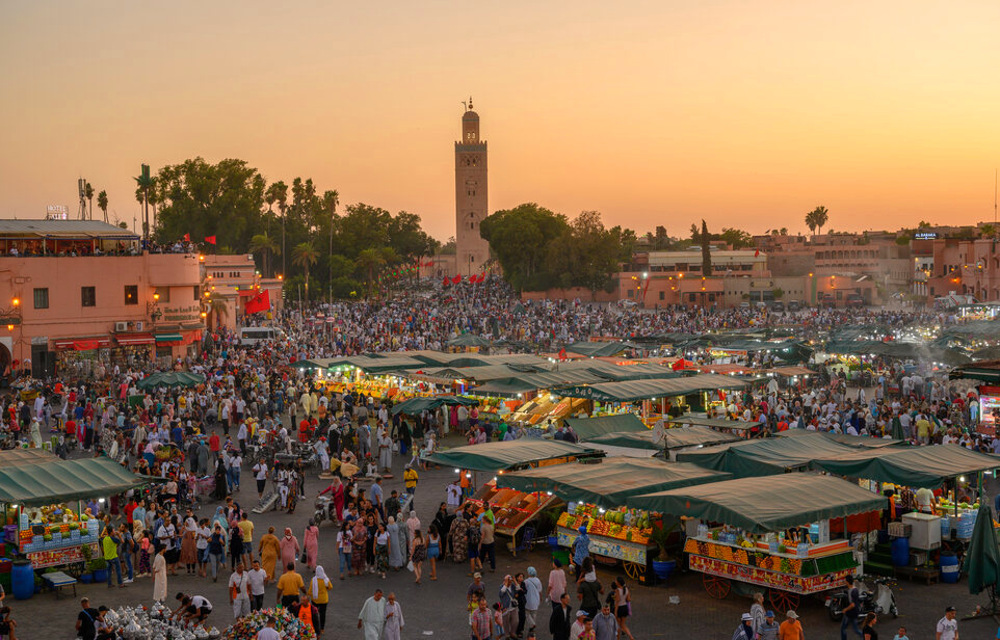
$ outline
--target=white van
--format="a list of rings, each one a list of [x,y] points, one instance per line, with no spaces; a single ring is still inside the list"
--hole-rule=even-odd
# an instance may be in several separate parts
[[[245,327],[240,329],[240,344],[244,346],[253,346],[265,341],[277,339],[283,337],[283,332],[279,329],[271,327]]]

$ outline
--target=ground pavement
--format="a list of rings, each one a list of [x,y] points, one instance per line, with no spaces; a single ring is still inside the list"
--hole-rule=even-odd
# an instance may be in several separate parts
[[[384,580],[373,574],[341,581],[336,578],[338,562],[334,547],[336,529],[327,522],[320,529],[320,561],[334,581],[328,613],[326,638],[362,638],[356,627],[360,606],[376,587],[396,593],[406,619],[403,638],[469,638],[464,594],[470,581],[467,564],[439,563],[437,582],[430,581],[427,564],[422,585],[415,585],[409,572],[390,573]],[[699,573],[672,576],[667,584],[653,587],[633,586],[633,616],[630,625],[636,638],[730,638],[742,612],[749,610],[749,599],[732,595],[722,602],[710,599],[702,588]],[[924,585],[901,582],[896,591],[901,618],[880,622],[881,636],[891,638],[900,623],[906,626],[912,640],[934,638],[934,626],[948,604],[956,606],[962,614],[985,602],[985,598],[970,596],[964,581],[956,585]],[[6,598],[19,625],[17,637],[29,640],[72,638],[79,600],[42,593],[24,602]],[[234,621],[226,589],[229,570],[215,584],[208,579],[182,575],[168,579],[170,600],[177,591],[205,595],[215,607],[209,622],[223,629]],[[307,500],[300,500],[295,515],[273,512],[251,515],[256,527],[255,541],[273,525],[278,535],[289,525],[301,542],[303,530],[312,514],[313,497],[325,484],[313,476],[306,481]],[[498,536],[498,566],[495,573],[484,572],[487,593],[494,602],[503,575],[535,566],[544,584],[549,570],[549,555],[541,549],[514,557],[504,548],[505,539]],[[108,589],[105,585],[78,585],[78,596],[89,596],[92,606],[151,603],[152,579],[143,578],[123,589]],[[444,487],[454,476],[454,469],[435,469],[422,473],[416,496],[417,511],[425,530],[444,495]],[[839,637],[839,626],[829,620],[821,601],[809,601],[799,608],[807,639]],[[998,622],[987,619],[960,623],[963,638],[994,638]],[[244,505],[256,504],[256,491],[248,471],[243,471],[243,489],[235,497]],[[385,482],[386,496],[393,487],[402,492],[402,461],[398,455],[394,459],[394,478]],[[539,638],[548,639],[546,603],[539,612]],[[621,574],[617,569],[601,569],[600,580],[604,584]],[[272,584],[267,590],[265,604],[273,607],[275,592]],[[214,514],[214,502],[201,507],[198,515]],[[667,604],[669,596],[679,596],[680,605]],[[312,575],[307,569],[302,572],[307,581]]]

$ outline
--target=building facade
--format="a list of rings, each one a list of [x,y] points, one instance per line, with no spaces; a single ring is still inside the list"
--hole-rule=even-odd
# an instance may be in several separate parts
[[[482,272],[489,257],[489,245],[480,232],[480,224],[488,215],[488,184],[487,143],[480,137],[480,120],[478,114],[472,110],[471,98],[462,117],[462,140],[455,142],[456,233],[455,273],[464,277]]]
[[[188,253],[145,254],[139,250],[139,237],[127,230],[97,221],[63,220],[0,220],[0,353],[3,368],[29,368],[37,378],[79,369],[82,374],[97,362],[127,364],[159,357],[166,359],[198,354],[205,325],[202,318],[199,255]]]
[[[205,255],[202,264],[203,296],[206,300],[207,323],[211,328],[222,327],[233,329],[246,325],[246,303],[263,291],[268,291],[272,316],[283,308],[283,278],[263,279],[256,266],[252,255]],[[262,311],[259,320],[268,320],[267,314]]]

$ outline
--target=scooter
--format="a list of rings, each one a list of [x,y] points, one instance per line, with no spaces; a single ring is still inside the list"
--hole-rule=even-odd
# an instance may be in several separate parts
[[[875,587],[874,592],[862,578],[855,581],[855,585],[859,590],[861,602],[860,606],[859,617],[873,612],[878,615],[889,614],[894,618],[898,617],[898,610],[891,586],[892,582],[884,578],[871,578],[871,582]],[[831,620],[838,622],[842,620],[844,610],[850,602],[848,590],[844,590],[833,593],[827,597],[826,604]]]
[[[317,496],[315,504],[314,521],[318,528],[326,519],[335,525],[337,524],[335,505],[332,499],[328,495]]]

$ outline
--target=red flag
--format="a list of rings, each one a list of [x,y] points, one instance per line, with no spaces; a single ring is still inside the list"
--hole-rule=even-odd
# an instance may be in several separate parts
[[[478,277],[475,275],[470,275],[468,281],[470,283],[477,283],[478,281]]]
[[[760,253],[759,249],[755,250],[755,257],[759,257]]]
[[[185,235],[184,233],[183,240],[186,242],[190,242],[190,235],[191,234],[187,233]]]
[[[269,298],[269,290],[264,290],[255,296],[247,301],[245,305],[245,311],[247,314],[270,310],[271,306]]]
[[[558,356],[560,360],[566,360],[567,358],[567,353],[565,348],[562,348],[558,354]]]
[[[448,277],[444,277],[442,285],[443,287],[447,287],[450,283],[450,279]]]
[[[458,284],[462,281],[462,277],[461,275],[457,275],[450,280],[454,284]]]
[[[485,272],[481,272],[478,277],[477,282],[481,283],[485,281],[486,276]]]
[[[214,235],[210,236],[206,236],[205,238],[205,242],[210,243],[208,244],[216,245],[216,237],[217,236]]]

